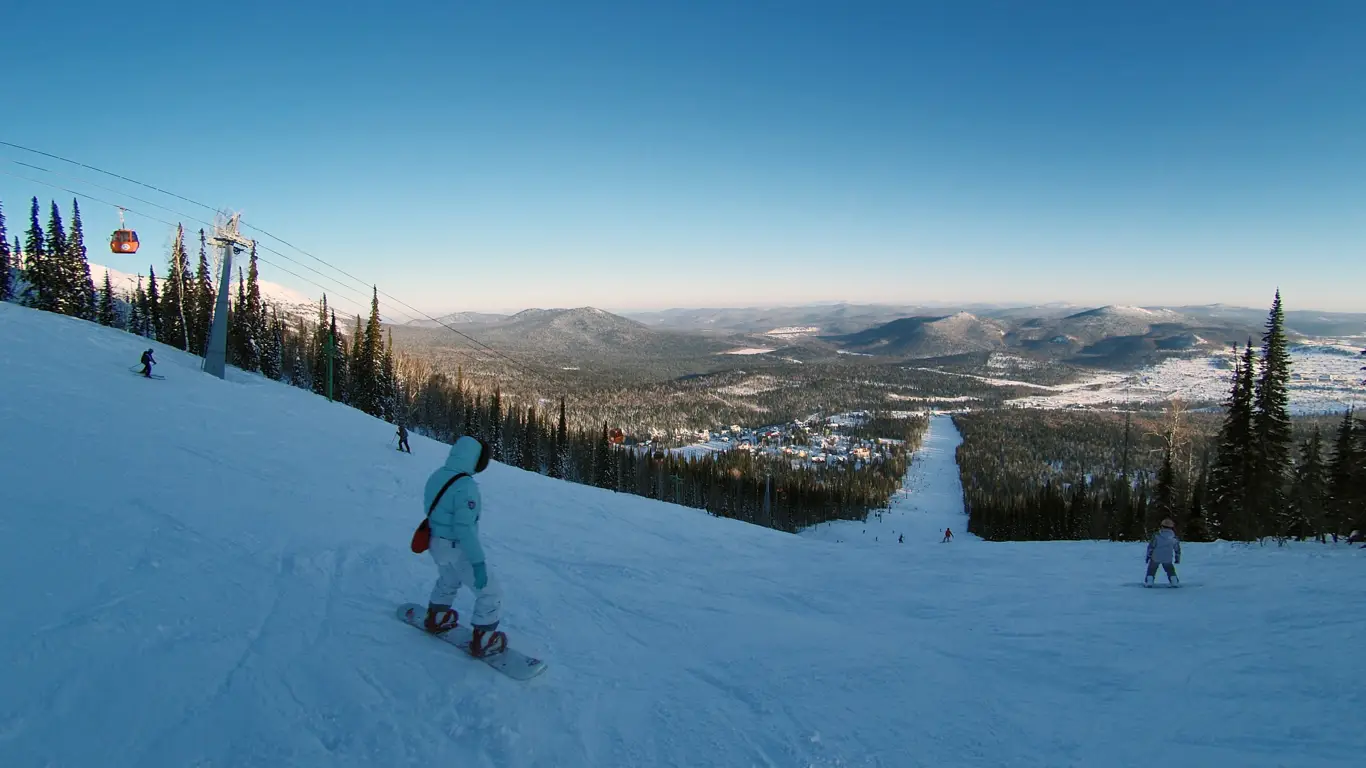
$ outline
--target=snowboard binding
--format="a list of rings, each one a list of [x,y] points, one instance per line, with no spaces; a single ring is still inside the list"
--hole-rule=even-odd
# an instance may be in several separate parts
[[[483,658],[507,651],[507,641],[505,633],[491,628],[474,628],[468,650],[471,655],[477,658]]]
[[[455,628],[458,623],[458,612],[448,606],[438,606],[429,604],[423,627],[427,631],[433,634],[442,634]]]

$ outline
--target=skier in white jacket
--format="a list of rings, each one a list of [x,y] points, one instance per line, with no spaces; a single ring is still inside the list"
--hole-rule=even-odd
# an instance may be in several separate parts
[[[1179,580],[1174,565],[1180,563],[1181,555],[1181,544],[1174,531],[1174,523],[1170,518],[1162,519],[1160,530],[1148,544],[1146,556],[1147,566],[1144,582],[1145,587],[1152,586],[1155,582],[1155,577],[1159,564],[1163,568],[1172,587],[1179,586]]]
[[[486,468],[490,458],[490,448],[473,436],[463,436],[452,446],[445,464],[430,475],[424,488],[424,508],[429,510],[430,540],[429,550],[440,572],[430,595],[425,628],[432,633],[445,633],[456,626],[459,614],[451,606],[462,584],[470,585],[475,595],[472,622],[472,639],[468,651],[475,656],[486,656],[506,650],[506,633],[496,630],[500,620],[501,590],[488,571],[479,537],[478,524],[482,508],[480,492],[474,476]]]

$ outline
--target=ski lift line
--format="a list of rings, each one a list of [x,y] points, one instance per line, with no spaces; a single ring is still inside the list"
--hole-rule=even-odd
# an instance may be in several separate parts
[[[0,173],[29,182],[51,187],[88,200],[132,213],[142,217],[175,228],[175,223],[164,220],[143,212],[107,201],[89,194],[75,191],[57,184],[36,179],[0,169]]]
[[[0,145],[15,148],[81,167],[144,187],[217,213],[217,209],[206,204],[135,179],[61,156],[8,141],[0,140]],[[391,300],[416,312],[467,340],[471,343],[502,359],[524,374],[535,376],[537,373],[505,354],[469,336],[383,291],[376,291]],[[239,223],[279,242],[360,283],[365,284],[362,280],[291,243],[259,227],[240,221]],[[558,384],[555,378],[543,372],[539,372],[540,377],[552,384]],[[144,214],[138,213],[154,221],[160,221],[170,226],[177,226]],[[86,195],[89,199],[109,205],[119,206]],[[63,188],[57,187],[72,194],[81,194]],[[273,253],[288,258],[272,249]],[[139,213],[131,209],[124,208],[130,212]],[[195,220],[188,216],[184,218]]]
[[[0,140],[0,144],[72,164],[142,186],[217,213],[217,209],[213,207],[140,181],[57,155],[3,140]]]
[[[133,209],[120,206],[94,196],[68,189],[64,187],[24,176],[0,169],[1,173],[33,183],[45,185],[94,202],[125,210],[152,221],[160,223],[170,227],[176,227],[177,223],[167,221]],[[258,261],[269,265],[317,287],[325,291],[329,289],[309,279],[291,271],[279,265],[262,258],[258,255]],[[357,301],[356,307],[362,307],[363,303]]]
[[[149,184],[87,164],[50,153],[6,141],[0,140],[0,144],[72,164],[157,191],[217,213],[217,209],[204,203],[179,195]],[[370,287],[370,284],[332,265],[299,247],[261,228],[242,220],[239,225],[254,230],[304,254],[335,270],[365,287]],[[158,204],[106,187],[102,187],[93,183],[67,176],[72,179],[84,183],[160,208],[183,218],[212,227],[212,224]],[[11,162],[58,175],[64,175],[55,171],[37,166],[10,159]]]
[[[92,201],[113,207],[174,228],[186,221],[203,225],[212,228],[213,224],[202,219],[129,195],[125,196],[183,217],[183,222],[169,222],[141,211],[112,203],[85,193],[78,192],[50,183],[8,172],[3,172],[8,175],[34,183],[43,184]],[[358,306],[363,306],[365,301],[354,294],[349,294],[335,289],[331,289],[271,262],[266,261],[258,255],[258,261],[270,264],[274,267],[334,295],[340,294],[356,302]],[[313,272],[321,277],[345,286],[340,280],[317,270],[266,245],[258,245],[258,250],[265,250]],[[50,172],[60,176],[65,175],[19,161],[9,160],[11,162],[38,170]],[[99,187],[118,194],[124,194],[119,191],[105,187]],[[66,176],[74,180],[89,184],[90,182]],[[417,319],[400,312],[410,319]]]
[[[100,185],[93,182],[49,169],[9,158],[5,158],[10,162],[18,165],[48,173],[75,181],[99,189],[113,193],[162,210],[187,220],[213,226],[209,223],[152,201],[146,200],[116,189]]]
[[[516,369],[527,375],[537,374],[506,355],[423,312],[392,295],[373,286],[377,293],[384,296],[391,301],[417,313],[460,336],[477,346],[509,363]],[[268,231],[260,227],[244,222],[242,226],[252,229],[285,245],[344,275],[361,284],[366,284],[361,279]],[[541,373],[540,377],[553,384],[560,384],[551,377]]]
[[[179,224],[140,211],[113,203],[86,193],[80,192],[55,184],[0,169],[0,173],[29,182],[54,188],[87,200],[127,211],[146,219],[174,228]],[[304,281],[336,297],[338,292],[262,257],[258,254],[258,261]],[[341,282],[267,246],[259,246],[258,250],[264,249],[302,267],[313,271],[326,279]],[[355,304],[355,309],[363,314],[366,302],[346,293],[341,293],[341,297]],[[190,221],[213,226],[207,222],[187,216]],[[400,310],[395,312],[411,320],[416,318]]]
[[[0,169],[0,173],[32,183],[44,185],[98,203],[120,209],[169,227],[177,227],[179,223],[174,223],[125,206],[121,206],[86,193],[78,192],[65,187]],[[257,261],[263,263],[317,287],[326,293],[332,293],[335,298],[338,292],[330,289],[314,281],[262,257],[258,252]],[[341,284],[341,282],[267,246],[259,246],[257,251],[264,249],[304,268],[309,269],[325,278]],[[354,302],[357,311],[363,313],[365,302],[343,292],[342,297]],[[211,223],[189,216],[183,216],[188,220],[212,227]],[[400,310],[395,313],[402,315],[410,320],[417,319]],[[172,213],[183,215],[179,212],[167,208]],[[47,170],[34,166],[28,166],[40,170]],[[25,165],[18,161],[10,161]]]

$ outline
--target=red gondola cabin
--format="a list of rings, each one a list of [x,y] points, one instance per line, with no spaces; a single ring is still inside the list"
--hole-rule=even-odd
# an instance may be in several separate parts
[[[113,232],[110,243],[112,253],[136,253],[139,247],[139,243],[137,235],[135,231],[126,229],[120,229]]]

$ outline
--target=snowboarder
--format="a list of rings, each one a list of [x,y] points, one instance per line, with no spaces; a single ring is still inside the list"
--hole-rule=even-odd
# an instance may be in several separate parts
[[[475,596],[472,621],[472,638],[468,650],[473,656],[480,657],[507,650],[506,633],[496,630],[500,620],[501,591],[496,580],[489,574],[479,537],[478,525],[481,511],[481,494],[473,476],[486,468],[490,459],[490,448],[475,437],[465,435],[452,446],[445,464],[430,475],[423,490],[430,528],[429,550],[438,568],[438,578],[431,591],[424,625],[427,631],[438,634],[451,630],[458,624],[458,613],[451,605],[463,583],[469,585]]]
[[[1146,561],[1147,565],[1144,586],[1151,587],[1155,582],[1155,577],[1159,564],[1164,569],[1170,585],[1174,587],[1179,586],[1179,580],[1173,564],[1180,564],[1181,554],[1181,546],[1174,530],[1174,522],[1168,517],[1161,521],[1160,530],[1147,545]]]
[[[143,368],[141,372],[145,377],[151,378],[151,371],[152,365],[156,364],[153,355],[153,349],[150,348],[142,354],[141,361]]]
[[[950,542],[952,539],[952,533],[950,528],[946,527],[943,539],[941,539],[941,543]]]
[[[398,427],[397,435],[399,439],[398,450],[411,453],[407,438],[408,434],[406,429],[401,423]]]

